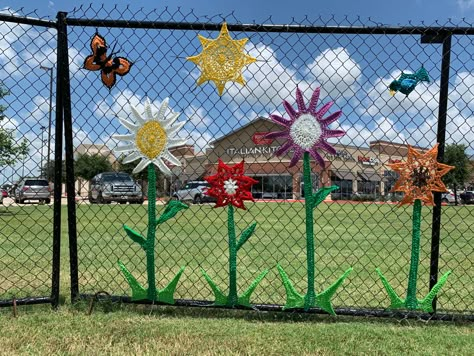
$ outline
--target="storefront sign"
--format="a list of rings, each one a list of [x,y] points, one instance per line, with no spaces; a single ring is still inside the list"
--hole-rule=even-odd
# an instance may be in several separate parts
[[[266,155],[270,155],[274,153],[281,146],[269,146],[265,147],[250,147],[234,148],[230,148],[226,149],[226,154],[231,155],[251,156]]]
[[[345,150],[338,150],[337,152],[336,150],[336,155],[332,155],[328,154],[326,156],[327,159],[331,161],[335,160],[350,161],[355,161],[355,160],[351,154]]]
[[[257,145],[270,145],[273,141],[273,139],[268,139],[263,137],[269,133],[270,132],[256,132],[252,137],[252,141]]]
[[[358,156],[358,162],[359,162],[364,165],[369,165],[374,166],[372,165],[377,165],[381,162],[380,161],[378,158],[372,157]]]

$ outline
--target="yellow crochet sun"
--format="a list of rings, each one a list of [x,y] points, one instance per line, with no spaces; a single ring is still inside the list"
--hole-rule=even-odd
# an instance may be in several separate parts
[[[187,57],[187,59],[198,65],[201,69],[201,75],[197,81],[198,86],[209,80],[214,82],[218,90],[219,95],[222,95],[226,82],[231,81],[244,85],[245,81],[242,75],[241,71],[243,67],[256,61],[256,59],[244,53],[243,50],[248,38],[244,38],[239,40],[232,40],[229,34],[226,23],[223,23],[219,36],[215,39],[209,39],[199,35],[198,36],[202,46],[202,52],[195,56]]]

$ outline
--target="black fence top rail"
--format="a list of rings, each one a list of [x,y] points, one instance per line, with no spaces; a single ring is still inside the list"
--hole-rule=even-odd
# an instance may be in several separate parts
[[[29,17],[16,16],[14,15],[0,14],[0,21],[9,22],[14,22],[14,23],[30,25],[35,26],[39,26],[51,28],[57,28],[57,23],[56,21],[46,20]]]
[[[283,24],[227,24],[228,30],[233,31],[271,32],[304,33],[335,34],[369,34],[392,35],[423,35],[431,33],[433,34],[458,35],[474,35],[474,27],[428,27],[422,26],[408,27],[389,27],[381,26],[371,27],[349,26],[322,26]],[[66,18],[67,25],[74,26],[97,27],[126,28],[158,29],[177,30],[212,30],[219,31],[222,23],[188,22],[150,21],[138,21],[116,20]]]

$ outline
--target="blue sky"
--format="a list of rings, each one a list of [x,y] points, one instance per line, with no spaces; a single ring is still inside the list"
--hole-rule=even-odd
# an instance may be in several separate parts
[[[130,103],[141,107],[145,97],[149,97],[157,107],[164,97],[170,97],[170,107],[182,113],[179,119],[188,121],[183,132],[198,149],[204,149],[208,142],[256,118],[277,112],[284,114],[281,102],[286,99],[293,103],[296,85],[303,89],[308,98],[317,85],[323,86],[323,102],[335,100],[334,110],[341,109],[344,113],[340,126],[348,132],[340,143],[362,146],[375,139],[384,139],[426,146],[434,144],[438,103],[440,55],[440,45],[420,45],[418,36],[378,36],[312,35],[254,33],[230,33],[233,38],[250,38],[245,50],[260,61],[245,68],[243,73],[248,85],[228,85],[223,96],[219,97],[212,82],[196,87],[195,82],[199,75],[199,68],[183,58],[199,53],[201,49],[196,34],[214,39],[219,33],[210,31],[162,31],[99,29],[112,48],[115,44],[121,54],[136,63],[129,75],[118,79],[117,85],[109,92],[98,80],[98,74],[81,69],[84,58],[90,53],[89,44],[94,28],[69,27],[71,81],[75,143],[104,143],[113,148],[117,143],[110,138],[116,132],[125,133],[117,121],[116,116],[128,117]],[[221,14],[230,22],[264,22],[271,14],[273,23],[299,22],[307,15],[311,21],[330,20],[332,15],[345,26],[356,20],[359,25],[374,25],[369,20],[387,25],[433,23],[438,19],[442,25],[450,18],[456,23],[461,21],[474,22],[474,1],[335,1],[331,2],[295,1],[250,2],[246,0],[237,2],[209,1],[133,1],[132,9],[144,8],[144,13],[156,8],[160,13],[166,6],[173,14],[179,5],[183,14],[192,9],[201,22],[210,16],[213,22],[220,22]],[[9,120],[2,124],[7,127],[17,127],[20,137],[26,137],[31,143],[32,151],[26,162],[27,170],[34,174],[45,151],[41,152],[42,143],[39,127],[47,125],[49,76],[47,72],[38,69],[40,65],[55,66],[55,31],[25,26],[12,27],[2,24],[0,30],[6,34],[0,41],[0,78],[13,93],[7,99]],[[450,85],[450,122],[447,141],[473,144],[465,139],[474,132],[473,98],[474,64],[470,56],[474,48],[470,38],[457,36],[453,41],[452,69]],[[387,85],[403,71],[414,71],[425,65],[432,79],[431,83],[419,85],[408,99],[399,93],[393,98],[388,95]],[[36,8],[38,15],[54,18],[58,10],[72,11],[73,6],[58,1],[0,1],[1,8],[10,7],[11,11],[24,7],[24,14]],[[10,180],[19,174],[19,165],[5,174],[4,180]],[[74,1],[76,7],[83,3],[88,6],[90,2]],[[128,2],[122,1],[119,8],[123,9]]]
[[[235,11],[235,15],[243,22],[252,20],[261,21],[271,15],[274,21],[285,23],[289,22],[293,16],[297,18],[306,15],[314,18],[320,15],[326,17],[333,15],[340,16],[348,15],[366,18],[370,17],[375,21],[394,25],[399,24],[407,24],[409,20],[416,22],[425,21],[425,23],[430,24],[437,20],[443,22],[449,18],[460,19],[465,17],[468,21],[473,19],[474,11],[474,1],[470,0],[411,0],[389,1],[367,0],[355,1],[351,0],[319,1],[298,0],[286,1],[281,0],[263,1],[242,0],[238,1],[206,0],[163,0],[159,1],[143,0],[133,0],[135,1],[97,2],[97,4],[105,3],[130,4],[137,8],[143,7],[147,9],[160,8],[167,6],[173,8],[180,6],[184,9],[194,9],[198,15],[212,15],[222,13],[226,14]],[[1,0],[0,5],[17,8],[24,7],[29,10],[38,9],[38,14],[54,17],[57,11],[62,10],[68,11],[74,7],[83,4],[89,5],[92,1],[59,1],[37,0]]]

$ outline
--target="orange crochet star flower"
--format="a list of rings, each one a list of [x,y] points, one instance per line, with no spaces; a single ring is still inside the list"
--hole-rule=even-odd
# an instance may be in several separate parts
[[[434,205],[433,196],[432,191],[439,192],[447,192],[445,184],[441,181],[441,177],[455,167],[437,162],[438,143],[434,147],[425,153],[419,152],[408,145],[408,157],[407,162],[388,164],[388,166],[400,175],[391,192],[399,191],[405,193],[404,197],[399,204],[400,205],[413,203],[415,199],[419,199],[427,205]]]

